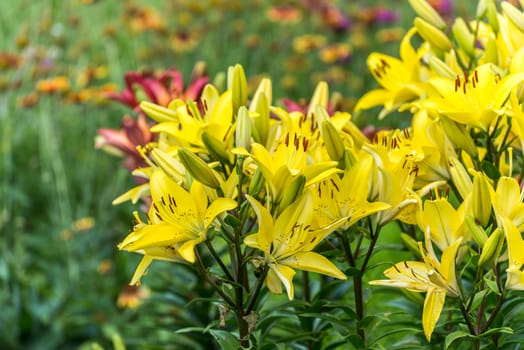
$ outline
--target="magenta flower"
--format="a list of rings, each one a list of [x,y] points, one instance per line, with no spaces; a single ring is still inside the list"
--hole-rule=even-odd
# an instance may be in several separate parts
[[[202,68],[194,73],[189,85],[185,90],[182,73],[176,69],[172,68],[159,73],[139,72],[134,71],[126,73],[124,79],[127,87],[121,92],[117,93],[113,92],[109,92],[105,94],[106,98],[117,101],[132,108],[136,111],[139,111],[139,101],[137,97],[136,87],[140,88],[149,101],[166,107],[172,100],[178,98],[186,100],[187,99],[196,100],[199,98],[203,88],[208,83],[209,77],[205,76]]]

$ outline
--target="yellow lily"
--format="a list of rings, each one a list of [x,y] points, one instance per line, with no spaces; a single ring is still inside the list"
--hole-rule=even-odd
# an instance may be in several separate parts
[[[274,200],[279,201],[289,185],[300,175],[304,175],[306,180],[306,186],[319,181],[339,171],[336,167],[339,162],[333,161],[316,162],[312,163],[308,158],[307,151],[309,144],[309,139],[304,136],[296,134],[286,134],[283,138],[282,142],[278,143],[275,150],[271,153],[263,146],[255,142],[251,146],[252,153],[250,155],[262,173],[268,185]]]
[[[391,205],[383,202],[370,202],[367,200],[370,187],[371,175],[373,164],[373,160],[371,156],[366,156],[361,159],[348,170],[345,171],[342,177],[334,175],[324,180],[317,185],[318,197],[316,197],[315,210],[319,219],[327,224],[343,217],[348,219],[340,226],[340,230],[345,230],[364,217],[368,216],[391,207]]]
[[[149,222],[145,223],[135,214],[138,223],[134,227],[132,232],[118,245],[118,249],[140,253],[145,255],[138,267],[132,280],[133,284],[137,283],[147,267],[155,259],[194,262],[195,258],[194,248],[198,244],[206,240],[206,233],[215,220],[216,216],[223,212],[236,207],[236,201],[228,198],[218,198],[208,205],[208,199],[203,185],[198,182],[194,181],[189,192],[172,180],[162,170],[156,170],[151,174],[150,183],[152,202],[148,216]]]
[[[465,219],[464,210],[462,206],[457,209],[453,208],[446,198],[439,198],[435,200],[426,200],[424,203],[423,209],[420,215],[420,220],[419,225],[423,231],[429,230],[431,239],[440,250],[444,250],[459,239],[464,237],[464,235],[468,233],[467,228],[465,225]]]
[[[311,192],[307,191],[289,206],[277,217],[273,218],[270,212],[254,198],[248,195],[247,199],[252,206],[258,218],[258,232],[245,237],[244,242],[247,246],[261,250],[264,254],[264,260],[269,268],[265,283],[271,293],[282,294],[282,283],[290,300],[294,298],[294,288],[292,280],[297,269],[324,274],[339,279],[346,279],[345,275],[331,262],[326,258],[318,253],[312,251],[327,235],[344,223],[345,217],[326,225],[318,226],[313,219],[313,196]]]
[[[432,248],[428,230],[427,229],[426,240],[426,251],[419,242],[419,248],[425,262],[411,261],[403,261],[384,271],[384,275],[390,279],[370,281],[370,284],[401,288],[405,288],[412,291],[419,292],[427,292],[426,297],[424,302],[422,318],[424,333],[429,343],[431,336],[441,314],[445,301],[446,296],[458,297],[458,288],[456,278],[455,263],[457,252],[460,246],[462,239],[460,238],[450,245],[442,252],[441,261],[439,262]]]
[[[506,217],[502,217],[501,219],[507,243],[509,265],[506,271],[507,273],[506,288],[517,290],[524,290],[524,272],[520,271],[524,263],[524,242],[520,231],[510,219]]]
[[[520,231],[524,230],[524,205],[523,201],[524,197],[524,193],[521,189],[516,179],[511,177],[503,176],[498,181],[496,191],[491,191],[491,201],[497,220],[498,226],[502,227],[503,218],[508,218],[517,228]]]
[[[438,112],[457,122],[480,128],[486,131],[495,118],[504,112],[505,103],[512,89],[524,80],[524,73],[509,74],[503,77],[502,72],[498,67],[492,64],[484,64],[479,66],[471,72],[458,76],[454,80],[440,77],[432,79],[428,82],[441,94],[439,98],[430,99],[435,106]]]
[[[411,28],[401,41],[400,52],[401,59],[375,52],[370,54],[367,61],[369,69],[374,77],[381,86],[379,89],[372,90],[361,97],[354,110],[367,109],[380,105],[384,105],[384,113],[394,110],[401,104],[415,99],[427,93],[421,78],[424,75],[421,70],[423,69],[420,63],[420,58],[429,51],[429,46],[424,46],[417,51],[412,47],[410,41],[413,36],[417,32],[415,28]]]

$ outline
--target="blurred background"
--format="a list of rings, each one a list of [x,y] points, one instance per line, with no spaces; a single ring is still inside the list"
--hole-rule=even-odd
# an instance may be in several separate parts
[[[193,295],[207,295],[205,289],[184,266],[157,263],[140,288],[127,287],[140,256],[118,252],[116,246],[131,227],[132,211],[138,208],[128,203],[113,207],[111,201],[135,184],[119,158],[94,148],[99,128],[119,128],[124,115],[134,116],[134,110],[104,97],[111,92],[119,92],[125,88],[124,74],[130,71],[147,72],[177,68],[188,85],[195,70],[222,85],[227,66],[239,63],[244,66],[252,90],[262,76],[272,77],[275,101],[285,98],[302,103],[310,97],[317,82],[327,81],[342,110],[351,112],[356,100],[366,91],[377,86],[366,66],[366,57],[372,50],[398,56],[398,43],[415,16],[407,1],[321,0],[209,0],[133,1],[111,0],[0,0],[0,349],[155,349],[212,348],[212,341],[194,332],[174,333],[177,327],[198,327],[218,320],[217,312],[200,307],[203,300],[195,300]],[[449,0],[431,1],[445,18],[466,10]],[[376,110],[353,117],[360,126],[374,122]]]

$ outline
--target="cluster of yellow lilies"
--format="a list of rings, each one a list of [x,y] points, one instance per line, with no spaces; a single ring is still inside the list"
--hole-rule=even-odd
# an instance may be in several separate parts
[[[329,259],[317,248],[365,221],[379,228],[395,220],[413,230],[403,238],[420,259],[395,263],[383,273],[388,278],[370,283],[426,293],[422,321],[425,335],[429,342],[448,298],[457,301],[473,336],[487,331],[500,307],[493,305],[469,310],[470,300],[493,292],[501,304],[509,289],[524,289],[524,239],[524,209],[522,187],[524,132],[524,12],[510,3],[480,0],[475,18],[446,23],[425,0],[409,0],[418,16],[400,43],[400,58],[373,52],[368,59],[369,70],[381,87],[364,94],[354,109],[362,114],[381,106],[380,119],[399,111],[412,121],[406,129],[380,130],[369,140],[354,123],[349,112],[328,113],[330,101],[327,83],[319,83],[305,111],[287,111],[274,101],[270,79],[263,78],[251,96],[242,66],[229,67],[227,89],[223,92],[211,84],[205,86],[199,101],[175,99],[166,107],[143,101],[139,107],[156,122],[150,130],[158,136],[155,141],[139,149],[149,167],[134,170],[134,175],[145,177],[145,182],[116,199],[115,203],[143,198],[150,208],[144,216],[135,212],[136,224],[118,248],[144,254],[131,283],[138,283],[153,259],[199,264],[206,246],[216,259],[227,253],[230,257],[219,262],[225,276],[241,283],[252,283],[238,271],[253,269],[271,292],[294,297],[293,277],[298,269],[346,280],[342,259]],[[466,289],[462,272],[473,268],[476,272]],[[486,280],[493,281],[496,288],[485,293]],[[225,253],[217,252],[214,247],[225,247]]]

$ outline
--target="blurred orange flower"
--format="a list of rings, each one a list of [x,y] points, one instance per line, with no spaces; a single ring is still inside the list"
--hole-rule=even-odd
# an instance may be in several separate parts
[[[70,86],[69,79],[64,76],[57,76],[52,78],[39,80],[36,84],[36,91],[42,93],[56,93],[67,92],[70,90]]]

